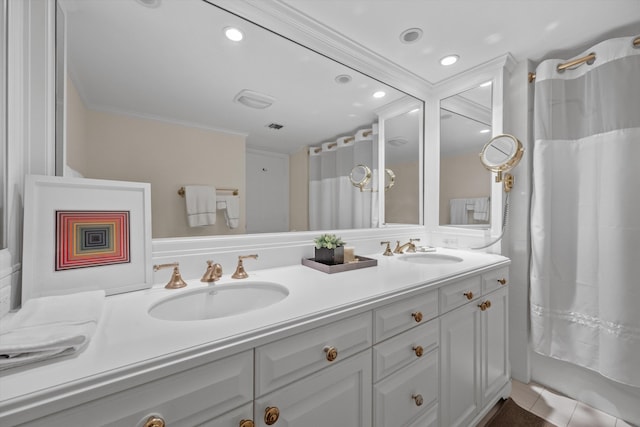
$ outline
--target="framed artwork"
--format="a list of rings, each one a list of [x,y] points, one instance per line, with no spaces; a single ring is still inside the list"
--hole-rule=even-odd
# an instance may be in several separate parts
[[[82,268],[130,262],[129,217],[130,211],[62,211],[56,211],[56,254],[55,271],[77,268]]]
[[[23,272],[22,294],[23,303],[30,298],[101,289],[105,290],[107,295],[147,288],[152,286],[150,184],[144,183],[32,175],[26,177],[24,204]]]

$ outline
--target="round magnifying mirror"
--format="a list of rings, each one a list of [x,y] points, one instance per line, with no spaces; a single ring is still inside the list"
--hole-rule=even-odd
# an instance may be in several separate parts
[[[350,180],[353,186],[358,187],[360,191],[364,191],[364,188],[368,183],[371,179],[372,175],[371,169],[365,165],[359,164],[352,169],[350,173]]]
[[[516,166],[522,157],[524,149],[520,141],[512,135],[502,134],[494,137],[485,144],[480,154],[481,161],[485,168],[493,172],[504,172],[509,170]]]
[[[386,169],[385,170],[385,190],[389,190],[390,188],[394,186],[396,177],[394,171],[388,168]]]

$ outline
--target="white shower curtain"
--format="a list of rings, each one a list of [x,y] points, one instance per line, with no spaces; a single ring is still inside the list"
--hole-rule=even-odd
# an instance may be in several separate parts
[[[562,60],[546,60],[536,70],[535,99],[535,137],[533,157],[533,193],[531,217],[532,262],[530,299],[532,347],[538,353],[586,367],[618,382],[640,387],[640,49],[633,47],[632,37],[603,41],[579,57],[595,52],[596,60],[562,72],[555,69]]]
[[[349,175],[353,167],[359,164],[363,164],[371,168],[373,174],[370,185],[375,189],[377,184],[377,131],[374,125],[374,133],[368,133],[368,129],[359,130],[354,137],[344,137],[339,139],[334,143],[324,143],[321,147],[310,147],[309,168],[309,224],[310,230],[322,230],[364,228],[378,227],[378,195],[377,191],[369,192],[361,192],[351,184]],[[316,152],[316,148],[321,149]]]

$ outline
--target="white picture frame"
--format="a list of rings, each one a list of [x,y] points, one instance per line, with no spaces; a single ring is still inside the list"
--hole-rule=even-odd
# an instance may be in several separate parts
[[[32,298],[73,293],[83,291],[103,289],[109,295],[149,288],[153,283],[150,184],[145,183],[48,176],[28,175],[25,180],[22,282],[22,304]],[[114,264],[85,266],[81,268],[56,269],[56,258],[59,248],[56,235],[56,215],[57,211],[80,211],[101,212],[128,211],[128,261]]]

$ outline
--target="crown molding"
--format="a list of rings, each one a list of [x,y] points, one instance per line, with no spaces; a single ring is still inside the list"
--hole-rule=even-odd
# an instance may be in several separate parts
[[[338,32],[329,28],[310,16],[279,0],[261,1],[239,0],[204,0],[209,3],[241,17],[329,58],[413,96],[424,100],[431,95],[433,87],[432,83],[380,55]]]

